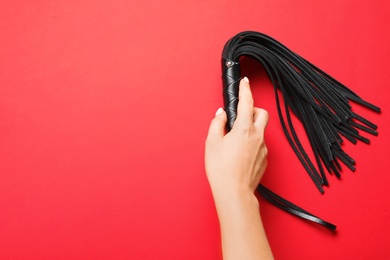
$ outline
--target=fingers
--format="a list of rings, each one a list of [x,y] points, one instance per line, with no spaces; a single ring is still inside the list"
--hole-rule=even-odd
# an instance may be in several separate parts
[[[250,129],[254,126],[256,129],[264,134],[265,129],[268,123],[268,113],[266,110],[258,108],[254,108],[253,103],[253,99],[248,79],[245,77],[240,81],[239,94],[239,101],[237,111],[237,118],[234,124],[234,129]],[[227,120],[227,116],[225,111],[221,108],[219,108],[214,119],[211,122],[208,133],[207,139],[209,140],[222,139],[225,134],[225,128]]]
[[[234,128],[242,128],[246,129],[250,127],[253,123],[253,99],[250,87],[248,78],[244,77],[240,82],[239,89],[239,100],[237,110],[237,118],[234,124]]]
[[[227,120],[227,116],[225,111],[221,108],[219,108],[216,113],[215,117],[211,122],[208,133],[207,139],[209,140],[218,139],[222,139],[225,133],[225,128]]]
[[[253,123],[255,127],[264,133],[265,130],[268,124],[269,115],[267,111],[263,109],[259,108],[254,108],[254,110]]]

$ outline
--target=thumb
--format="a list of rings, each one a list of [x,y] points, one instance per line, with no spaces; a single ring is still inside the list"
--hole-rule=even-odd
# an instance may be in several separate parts
[[[219,108],[216,113],[215,117],[211,122],[208,133],[208,135],[207,139],[221,139],[225,134],[225,127],[227,120],[227,116],[225,111],[221,108]]]

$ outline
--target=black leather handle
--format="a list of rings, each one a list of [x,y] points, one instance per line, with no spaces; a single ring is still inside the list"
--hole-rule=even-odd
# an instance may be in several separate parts
[[[240,66],[239,62],[236,62],[228,59],[222,58],[222,70],[223,90],[224,108],[227,115],[227,123],[226,127],[229,132],[232,128],[237,115],[238,96],[239,84],[241,77]]]

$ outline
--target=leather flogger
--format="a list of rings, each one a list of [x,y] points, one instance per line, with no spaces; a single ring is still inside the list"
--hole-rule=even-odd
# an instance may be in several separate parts
[[[222,55],[222,72],[224,108],[228,116],[227,128],[229,132],[233,127],[237,114],[238,94],[239,82],[241,78],[240,65],[240,58],[246,56],[260,62],[263,66],[274,87],[277,109],[281,125],[292,149],[319,191],[324,194],[324,186],[328,186],[327,173],[341,178],[342,163],[351,170],[355,171],[355,162],[348,154],[343,151],[341,144],[345,138],[354,144],[359,141],[369,143],[369,139],[360,134],[365,132],[374,136],[378,135],[376,125],[352,111],[351,101],[379,113],[380,108],[364,100],[345,86],[308,61],[292,51],[276,40],[264,34],[257,32],[248,31],[240,33],[233,37],[225,44]],[[257,191],[274,205],[292,214],[321,225],[331,230],[335,230],[336,226],[323,220],[279,196],[259,183]],[[292,111],[304,126],[316,162],[310,159],[301,143],[291,118]],[[278,98],[280,93],[283,98]]]

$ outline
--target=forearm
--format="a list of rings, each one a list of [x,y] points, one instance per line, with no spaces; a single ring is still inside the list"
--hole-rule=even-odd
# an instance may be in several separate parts
[[[224,259],[226,260],[233,259],[273,259],[272,253],[268,243],[267,239],[260,216],[259,205],[258,201],[254,194],[249,191],[235,191],[228,194],[221,192],[213,192],[221,228],[222,247]]]

